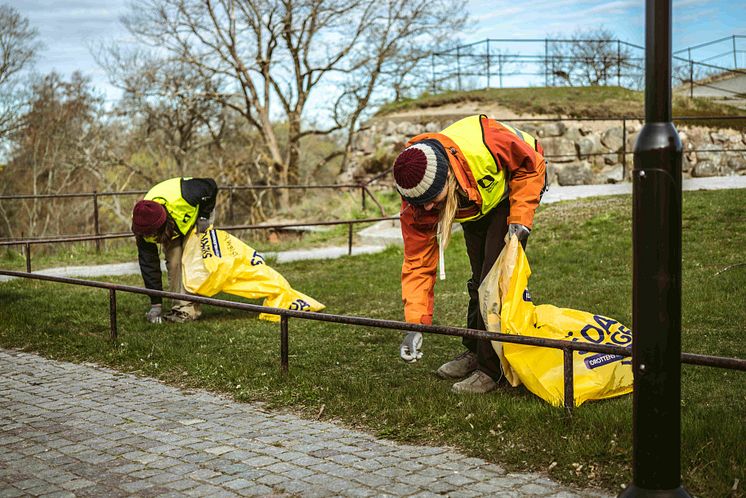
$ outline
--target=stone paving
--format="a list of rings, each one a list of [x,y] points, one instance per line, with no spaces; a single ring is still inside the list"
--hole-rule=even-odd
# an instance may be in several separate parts
[[[0,349],[0,496],[47,496],[51,497],[96,496],[254,496],[349,497],[386,496],[517,497],[532,496],[557,498],[609,496],[600,491],[569,489],[540,474],[511,473],[481,459],[467,457],[449,448],[398,444],[329,423],[303,419],[283,411],[268,411],[261,404],[238,403],[204,391],[185,392],[148,378],[137,377],[88,364],[74,364],[45,359],[32,354]]]

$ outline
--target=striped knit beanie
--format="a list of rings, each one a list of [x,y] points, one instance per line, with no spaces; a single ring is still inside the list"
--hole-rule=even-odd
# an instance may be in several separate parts
[[[426,139],[415,143],[403,150],[395,160],[393,168],[393,172],[396,188],[404,200],[414,205],[423,205],[429,202],[439,195],[445,187],[448,174],[449,162],[445,151],[440,143],[433,139]]]

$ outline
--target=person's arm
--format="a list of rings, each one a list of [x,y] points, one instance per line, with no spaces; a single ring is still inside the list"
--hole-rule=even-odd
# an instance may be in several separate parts
[[[138,258],[141,274],[146,288],[154,290],[163,290],[162,283],[162,275],[160,267],[160,262],[157,245],[146,241],[140,237],[137,237]],[[163,299],[159,296],[150,296],[151,304],[161,304]]]
[[[405,322],[423,324],[432,325],[434,294],[434,289],[438,259],[438,248],[436,235],[438,218],[437,213],[420,212],[416,213],[415,208],[403,201],[400,219],[401,228],[404,241],[404,259],[401,278],[402,286],[402,299],[404,306]]]
[[[198,217],[209,219],[214,209],[218,192],[218,188],[216,182],[211,178],[194,178],[186,180],[182,180],[181,189],[182,187],[182,196],[191,206],[199,206]]]
[[[542,154],[527,143],[510,131],[503,128],[500,124],[493,120],[489,120],[485,138],[491,149],[496,153],[496,157],[501,167],[505,168],[509,184],[510,212],[508,219],[508,224],[519,224],[531,229],[533,222],[534,212],[538,206],[545,183],[545,173],[546,165]]]

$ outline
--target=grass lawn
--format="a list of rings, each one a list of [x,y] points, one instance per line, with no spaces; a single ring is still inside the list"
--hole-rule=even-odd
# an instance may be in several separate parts
[[[591,87],[542,87],[491,89],[467,91],[451,91],[433,95],[427,94],[417,98],[384,105],[376,115],[382,117],[388,114],[406,110],[423,109],[467,102],[493,103],[501,105],[517,113],[555,116],[613,118],[644,116],[644,93],[614,86],[593,86]],[[744,113],[736,108],[716,103],[704,98],[689,98],[676,95],[672,103],[674,116],[740,116]],[[696,124],[704,126],[721,127],[746,128],[746,120],[726,121],[702,120],[704,121],[687,121],[686,124]]]
[[[335,325],[294,319],[290,321],[290,375],[280,375],[278,326],[234,310],[206,308],[204,318],[195,324],[150,326],[144,320],[146,297],[118,293],[120,341],[116,349],[108,343],[108,301],[106,291],[24,280],[0,284],[0,344],[66,360],[94,362],[163,379],[174,384],[220,391],[242,401],[262,400],[275,407],[286,407],[307,416],[333,420],[396,440],[429,444],[448,444],[511,469],[547,471],[553,478],[585,486],[598,485],[617,493],[631,478],[631,396],[582,405],[571,418],[522,389],[505,388],[485,396],[461,396],[450,393],[450,382],[439,380],[432,372],[461,349],[458,338],[425,336],[423,360],[410,366],[398,360],[399,334],[391,331]],[[611,197],[560,203],[541,207],[527,250],[533,271],[531,286],[534,301],[601,313],[631,325],[631,230],[629,197]],[[685,192],[683,248],[683,350],[690,352],[746,358],[743,324],[746,320],[746,267],[740,266],[716,275],[724,267],[746,261],[746,208],[743,191]],[[682,397],[682,469],[684,485],[697,496],[743,496],[743,483],[732,493],[735,480],[746,481],[746,373],[684,365]],[[382,254],[334,260],[274,265],[295,287],[325,303],[330,313],[401,319],[399,280],[402,249],[390,248]],[[464,325],[466,309],[467,260],[460,234],[446,253],[447,278],[436,287],[436,324]],[[134,276],[107,280],[140,286],[140,278]]]

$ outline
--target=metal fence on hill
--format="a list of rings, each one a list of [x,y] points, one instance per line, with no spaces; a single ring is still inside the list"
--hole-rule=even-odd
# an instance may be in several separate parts
[[[420,79],[414,86],[435,93],[493,88],[614,85],[635,90],[642,90],[644,70],[644,47],[617,39],[487,39],[432,53],[430,59],[422,62],[417,74]],[[714,89],[726,95],[735,95],[741,93],[709,79],[716,75],[746,75],[746,35],[734,35],[673,52],[674,86],[689,88],[692,97],[698,87]]]

